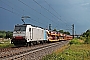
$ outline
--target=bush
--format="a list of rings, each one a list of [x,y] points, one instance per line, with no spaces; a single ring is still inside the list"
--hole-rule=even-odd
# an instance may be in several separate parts
[[[80,39],[74,39],[70,41],[70,45],[73,44],[80,44],[82,43],[78,40]]]
[[[86,44],[90,44],[90,37],[87,37],[85,41]]]
[[[84,41],[86,40],[86,38],[82,36],[80,36],[80,39]]]

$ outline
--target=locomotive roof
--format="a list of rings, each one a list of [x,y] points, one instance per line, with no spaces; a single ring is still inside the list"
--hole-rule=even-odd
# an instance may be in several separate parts
[[[37,26],[30,24],[24,24],[20,25],[18,24],[14,26],[25,26],[30,25],[34,27],[39,27],[37,28],[46,29],[38,26]]]

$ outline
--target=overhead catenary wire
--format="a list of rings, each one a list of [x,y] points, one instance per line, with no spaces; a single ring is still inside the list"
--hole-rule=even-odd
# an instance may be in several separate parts
[[[25,5],[31,9],[35,11],[44,17],[50,20],[50,19],[38,11],[31,7],[26,4],[20,0],[17,0],[20,2]]]
[[[51,7],[52,10],[56,12],[59,16],[60,17],[62,17],[57,13],[59,12],[55,11],[56,10],[52,7],[51,6],[46,0],[44,0],[47,4],[50,8]],[[66,21],[62,20],[66,25],[67,27],[67,21],[65,20]],[[62,19],[58,19],[60,20]],[[68,25],[68,27],[69,27],[69,26]]]
[[[59,16],[60,18],[61,16],[57,13],[59,12],[55,11],[56,10],[52,7],[50,5],[46,0],[44,0],[46,4],[50,7],[51,7],[52,10],[56,12]],[[61,20],[66,24],[67,27],[67,21],[65,20],[66,21]]]
[[[50,4],[49,5],[46,0],[44,0],[47,4],[47,6],[48,4],[50,8],[51,7],[53,10],[54,11],[59,15],[58,12],[56,12],[54,8],[52,8]],[[60,17],[61,17],[61,16],[60,15]]]
[[[19,8],[19,10],[23,10],[21,11],[25,12],[23,11],[28,12],[26,11],[22,8],[16,5],[8,0],[6,1],[8,2],[14,6]],[[24,12],[23,15],[24,17]]]
[[[2,9],[6,10],[16,15],[21,16],[23,15],[23,13],[18,12],[19,11],[14,8],[12,6],[8,5],[9,7],[12,8],[13,10],[7,9],[8,8],[2,7]],[[24,2],[23,3],[25,3],[24,5],[26,4],[27,7],[35,11],[44,17],[49,20],[52,21],[53,20],[46,16],[42,12],[40,12],[31,7]],[[31,20],[32,20],[38,23],[43,24],[43,23],[36,20],[31,17]],[[23,9],[24,12],[28,12],[28,11],[26,11]],[[41,19],[37,17],[38,19]],[[54,23],[55,21],[53,21]],[[59,25],[58,23],[57,25]],[[20,0],[21,1],[21,0]],[[1,8],[1,7],[0,7]],[[21,9],[22,10],[22,9]],[[14,10],[15,10],[15,11]],[[16,12],[17,11],[17,12]],[[18,13],[17,12],[18,12]],[[29,12],[30,13],[30,12]],[[45,24],[46,25],[46,24]]]
[[[31,7],[22,1],[21,0],[17,0],[29,8],[35,11],[44,17],[51,21],[52,21],[52,20],[40,12]],[[55,22],[54,20],[53,22]],[[57,24],[57,23],[56,22],[56,24]],[[58,25],[59,25],[59,24],[58,23]]]
[[[56,12],[55,9],[45,0],[44,0],[47,4],[47,6],[48,4],[50,8],[51,7],[53,11],[54,11],[60,16],[58,17],[61,17],[57,11]]]
[[[22,10],[34,16],[35,18],[39,19],[41,19],[36,16],[27,11],[26,11],[20,7],[19,6],[20,10]],[[44,24],[45,26],[45,23],[40,22],[34,19],[32,17],[30,19],[32,18],[32,21],[33,20],[41,24]],[[9,0],[9,2],[10,2],[10,1]],[[16,6],[16,5],[15,4],[15,6]],[[17,7],[18,7],[18,6],[17,5]]]
[[[20,16],[20,14],[17,14],[17,13],[10,10],[3,7],[0,7],[1,8],[7,11],[16,15],[16,16]],[[42,24],[44,24],[40,22],[32,18],[30,18],[32,19],[28,21],[31,21],[32,20],[38,23]]]
[[[3,7],[0,6],[0,8],[10,12],[16,15],[20,16],[20,14],[12,11]]]
[[[40,14],[46,18],[52,21],[52,20],[47,17],[40,12],[39,12],[26,4],[20,0],[19,0],[20,2],[32,9]],[[42,6],[37,2],[38,5],[42,8],[43,8],[53,15],[60,20],[57,21],[61,20],[62,21],[61,19],[60,19],[47,9]],[[33,0],[34,1],[36,2],[37,1]],[[53,22],[54,22],[54,21],[53,20]],[[56,22],[56,24],[57,24],[57,23]],[[58,23],[58,25],[59,25],[59,24]],[[62,26],[61,25],[61,27],[62,27]]]
[[[18,10],[13,8],[13,7],[6,3],[1,0],[0,1],[5,4],[11,8],[12,8],[12,13],[13,11],[13,10],[20,12],[18,13],[17,14],[21,15],[23,13],[19,13],[21,12],[19,11]]]
[[[59,22],[59,20],[65,23],[66,25],[66,22],[65,22],[59,18],[54,14],[47,9],[41,5],[35,0],[33,0],[35,3],[48,12],[58,19]],[[57,13],[55,10],[54,11]],[[49,4],[49,6],[50,6],[50,5]]]
[[[56,17],[54,14],[44,7],[37,2],[38,1],[33,0],[35,3],[48,12],[52,15]]]
[[[13,7],[6,3],[2,1],[1,2],[5,4],[11,8],[12,8],[13,10],[6,9],[7,8],[1,7],[0,8],[1,8],[10,12],[16,15],[21,16],[24,14],[19,12],[19,11],[13,8]],[[32,18],[30,19],[38,23],[43,24],[45,23],[42,23]],[[15,11],[12,11],[15,10],[16,11],[20,13],[13,12]]]
[[[19,1],[31,9],[35,11],[44,17],[50,20],[52,19],[50,19],[46,16],[40,12],[29,6],[20,0],[17,1]]]

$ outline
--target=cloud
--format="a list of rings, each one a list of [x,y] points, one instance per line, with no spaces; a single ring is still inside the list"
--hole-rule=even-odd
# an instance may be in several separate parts
[[[85,4],[80,4],[83,6],[89,5],[90,3],[83,3]]]

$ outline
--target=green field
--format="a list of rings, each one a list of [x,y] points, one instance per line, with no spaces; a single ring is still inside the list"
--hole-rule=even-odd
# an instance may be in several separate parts
[[[84,44],[82,40],[80,40],[76,39],[75,41],[74,39],[72,43],[71,41],[72,44],[67,46],[65,46],[59,49],[50,55],[48,55],[42,58],[44,59],[41,60],[90,60],[90,44]],[[73,44],[73,43],[74,43],[75,44]]]
[[[4,40],[0,40],[0,48],[5,48],[14,46],[15,45],[11,44],[9,39],[2,39]]]

